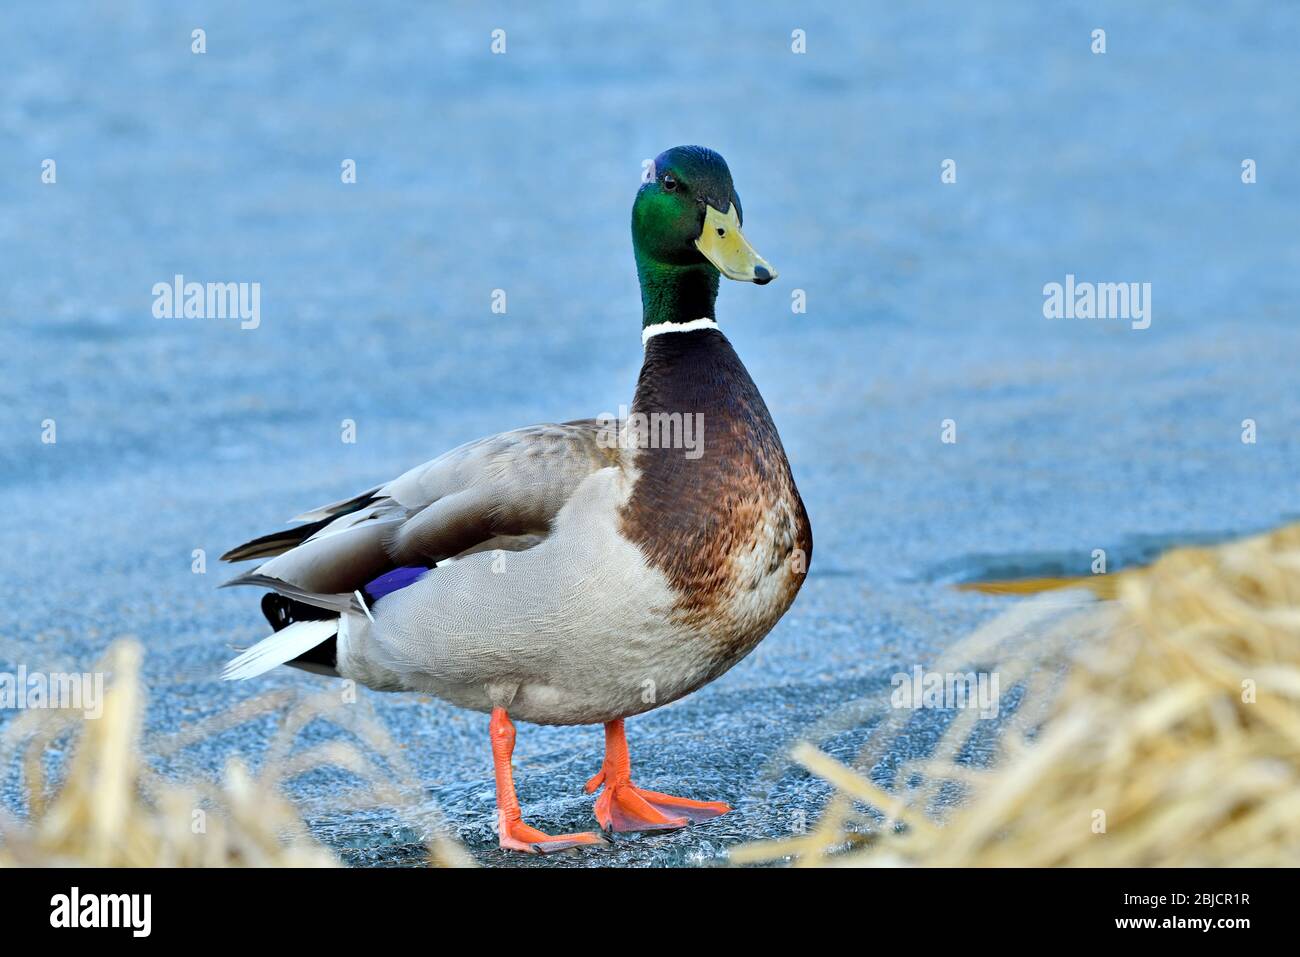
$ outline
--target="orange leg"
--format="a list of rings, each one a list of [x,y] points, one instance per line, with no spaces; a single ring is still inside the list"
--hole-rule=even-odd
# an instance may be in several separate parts
[[[512,776],[511,761],[516,736],[514,727],[504,708],[495,708],[491,713],[490,734],[494,761],[498,814],[498,831],[501,848],[532,853],[544,853],[562,850],[578,846],[605,843],[598,834],[590,832],[550,836],[523,823]]]
[[[593,793],[604,784],[604,790],[595,803],[595,814],[602,828],[619,832],[675,829],[721,815],[731,810],[725,802],[701,802],[641,789],[632,784],[630,778],[630,763],[623,720],[618,719],[605,724],[606,751],[602,769],[586,784],[586,793]]]

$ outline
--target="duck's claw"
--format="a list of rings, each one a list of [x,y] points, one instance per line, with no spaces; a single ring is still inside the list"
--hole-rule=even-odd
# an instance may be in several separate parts
[[[730,806],[723,802],[702,802],[641,789],[628,782],[607,786],[595,803],[595,814],[602,828],[607,831],[620,832],[672,830],[713,818],[730,811]]]
[[[599,845],[607,843],[599,834],[592,832],[584,832],[552,836],[525,824],[519,819],[510,820],[503,815],[498,816],[498,826],[500,847],[505,850],[521,851],[527,853],[550,853],[585,845]]]

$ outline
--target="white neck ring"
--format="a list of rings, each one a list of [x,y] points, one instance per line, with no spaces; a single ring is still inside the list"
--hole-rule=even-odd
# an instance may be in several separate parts
[[[644,346],[654,336],[667,333],[681,333],[707,329],[719,329],[716,321],[709,318],[701,318],[682,323],[664,322],[651,325],[643,329],[642,336]]]

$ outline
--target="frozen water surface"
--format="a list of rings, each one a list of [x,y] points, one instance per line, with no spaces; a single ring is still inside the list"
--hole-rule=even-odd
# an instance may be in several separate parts
[[[0,468],[5,667],[87,666],[116,636],[136,635],[148,649],[149,732],[163,734],[274,686],[312,691],[325,680],[286,670],[238,687],[214,680],[222,661],[264,632],[254,593],[219,590],[215,555],[305,509],[353,493],[465,440],[513,426],[610,412],[629,399],[641,352],[627,217],[643,159],[679,142],[704,142],[727,156],[745,204],[747,235],[782,274],[769,288],[724,284],[718,314],[776,416],[815,528],[816,556],[798,603],[750,658],[693,697],[628,723],[638,782],[657,789],[734,803],[736,813],[689,830],[523,864],[709,864],[734,842],[787,834],[825,802],[826,788],[779,756],[805,730],[937,652],[1006,605],[949,586],[980,575],[1086,573],[1093,548],[1108,548],[1113,568],[1165,547],[1266,528],[1298,515],[1297,276],[1300,272],[1297,10],[1273,3],[1138,10],[1126,4],[938,5],[805,6],[697,5],[689,31],[655,5],[453,5],[442,13],[382,2],[344,11],[319,5],[49,2],[16,4],[0,37],[0,356]],[[436,702],[363,692],[450,823],[484,864],[497,864],[486,718]],[[516,760],[521,797],[533,825],[558,831],[592,826],[583,783],[601,761],[600,729],[521,727]],[[339,804],[340,776],[320,771],[295,782],[316,834],[354,864],[415,864],[422,856],[420,823]],[[153,318],[151,287],[179,273],[193,280],[261,282],[261,327]],[[1043,318],[1041,287],[1070,273],[1082,280],[1152,283],[1152,325]],[[256,764],[273,729],[268,719],[215,736],[185,752],[189,766],[212,774],[234,754]],[[849,730],[819,743],[847,760],[867,734]],[[489,55],[489,32],[507,30],[507,55]],[[1109,52],[1093,56],[1088,34],[1105,27]],[[40,184],[42,159],[57,160],[58,184]],[[900,741],[896,758],[928,745],[923,733]],[[358,183],[339,183],[342,159],[357,160]],[[958,183],[939,184],[943,159],[957,160]],[[789,52],[793,28],[807,31],[807,55]],[[207,30],[207,54],[189,52],[194,27]],[[189,570],[196,547],[213,561],[204,576]],[[488,310],[495,288],[508,291],[508,314]],[[792,289],[806,290],[808,313],[791,315]],[[1258,162],[1258,184],[1239,182],[1246,157]],[[339,442],[341,420],[357,422],[356,445]],[[1244,418],[1257,420],[1258,443],[1241,443]],[[41,421],[53,418],[59,442],[41,444]],[[957,444],[938,441],[946,418],[957,422]]]

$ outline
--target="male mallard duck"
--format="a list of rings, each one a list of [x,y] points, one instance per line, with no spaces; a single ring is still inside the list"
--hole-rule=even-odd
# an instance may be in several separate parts
[[[515,719],[542,724],[605,724],[603,768],[586,784],[588,794],[604,786],[594,811],[604,830],[668,830],[727,812],[726,803],[687,800],[632,785],[623,720],[678,699],[721,675],[753,649],[792,604],[812,553],[811,528],[775,427],[757,388],[714,318],[720,276],[765,285],[777,275],[741,235],[741,206],[724,159],[712,150],[687,145],[661,153],[638,193],[632,211],[633,244],[642,294],[644,360],[630,413],[623,420],[599,419],[527,427],[471,442],[353,498],[303,514],[297,527],[253,540],[223,555],[226,560],[270,559],[226,584],[264,586],[263,610],[276,632],[227,664],[224,678],[251,678],[282,663],[346,677],[378,690],[423,692],[489,714],[501,847],[535,853],[602,841],[596,833],[549,836],[522,823],[511,772]]]

